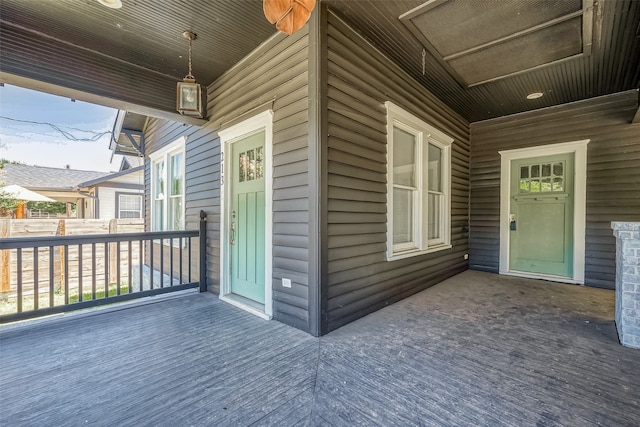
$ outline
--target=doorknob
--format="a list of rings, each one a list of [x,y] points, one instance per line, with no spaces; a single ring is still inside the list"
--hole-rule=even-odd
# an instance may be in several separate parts
[[[510,214],[509,216],[510,230],[516,230],[516,215],[514,214]]]

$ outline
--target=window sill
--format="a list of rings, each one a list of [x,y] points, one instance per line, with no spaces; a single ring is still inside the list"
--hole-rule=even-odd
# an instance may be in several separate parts
[[[387,255],[387,261],[394,261],[407,258],[423,255],[440,251],[452,248],[452,245],[448,244],[442,244],[440,245],[434,246],[427,249],[414,249],[395,253],[391,256]]]

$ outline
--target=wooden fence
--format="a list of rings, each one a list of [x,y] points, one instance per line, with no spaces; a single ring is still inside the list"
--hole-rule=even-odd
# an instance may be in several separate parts
[[[138,233],[144,231],[144,220],[140,219],[91,220],[81,219],[0,219],[0,238],[12,238],[50,236],[63,236],[126,233]],[[104,276],[105,265],[109,265],[109,278],[115,278],[117,265],[128,269],[128,261],[139,265],[139,243],[136,242],[131,249],[131,258],[127,248],[118,251],[114,242],[107,245],[81,245],[83,256],[93,262],[78,263],[79,247],[70,247],[67,256],[69,282],[75,283],[82,274],[82,280],[89,282],[94,274]],[[28,293],[33,289],[34,277],[37,277],[39,287],[46,289],[45,284],[50,284],[50,274],[54,275],[54,283],[57,289],[65,280],[64,274],[65,256],[62,247],[40,248],[36,261],[33,251],[25,251],[22,255],[21,267],[23,292]],[[0,250],[0,291],[3,295],[15,293],[17,281],[17,257],[15,251]],[[53,259],[53,268],[41,268],[49,265]],[[33,268],[38,265],[37,275]]]

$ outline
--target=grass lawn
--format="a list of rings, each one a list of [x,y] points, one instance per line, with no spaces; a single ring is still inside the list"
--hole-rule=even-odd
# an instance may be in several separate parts
[[[14,295],[0,298],[0,315],[12,314],[17,312],[17,297]],[[23,295],[22,312],[33,310],[34,304],[34,296],[30,294],[28,295]],[[39,308],[46,308],[50,306],[49,293],[44,293],[40,292],[38,300],[39,304]],[[59,306],[64,305],[65,301],[63,290],[54,292],[54,306]],[[79,294],[77,289],[70,289],[69,300],[69,304],[71,304],[79,302]],[[116,284],[109,284],[108,296],[115,296],[118,294]],[[91,290],[82,293],[82,301],[88,301],[94,299]],[[102,299],[105,295],[104,287],[96,289],[95,299]],[[126,284],[121,284],[120,291],[121,295],[129,292]]]

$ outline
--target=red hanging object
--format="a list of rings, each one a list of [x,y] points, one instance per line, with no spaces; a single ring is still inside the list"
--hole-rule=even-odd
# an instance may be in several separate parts
[[[263,0],[263,8],[265,16],[271,24],[276,24],[276,28],[283,33],[290,35],[300,29],[308,21],[317,1],[315,0]]]

